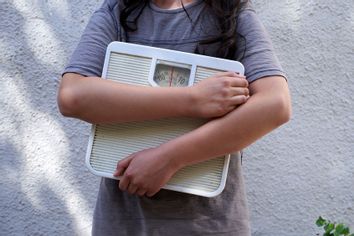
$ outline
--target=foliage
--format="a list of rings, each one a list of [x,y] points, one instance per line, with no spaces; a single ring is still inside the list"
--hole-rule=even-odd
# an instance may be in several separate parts
[[[353,234],[350,234],[350,229],[345,225],[341,223],[332,222],[323,218],[321,216],[317,219],[316,224],[319,227],[323,227],[324,231],[325,231],[323,235],[324,236],[354,236],[354,232]]]

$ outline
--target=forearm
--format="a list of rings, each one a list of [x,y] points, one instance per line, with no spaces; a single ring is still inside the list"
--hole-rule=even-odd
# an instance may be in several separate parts
[[[165,144],[161,146],[166,152],[175,153],[169,158],[177,165],[181,167],[203,161],[237,151],[241,150],[284,123],[287,122],[290,116],[290,99],[286,88],[282,88],[284,92],[275,93],[275,91],[261,92],[253,94],[245,104],[223,117],[211,121],[197,129]]]
[[[63,78],[59,92],[58,99],[59,107],[62,113],[66,116],[78,118],[93,123],[112,123],[147,120],[169,117],[186,116],[191,116],[192,112],[189,105],[191,101],[189,90],[186,88],[156,88],[123,84],[112,81],[106,80],[96,77],[84,77],[76,75],[71,75]]]
[[[80,75],[71,73],[65,74],[61,82],[58,97],[58,102],[61,113],[66,116],[78,118],[93,123],[114,123],[149,120],[171,117],[193,117],[210,118],[222,116],[234,109],[239,105],[247,101],[249,92],[247,88],[248,84],[245,78],[232,72],[223,72],[206,79],[191,87],[172,87],[167,88],[157,87],[128,85],[95,77],[84,77]]]
[[[121,180],[119,186],[121,190],[134,194],[151,196],[158,192],[177,171],[185,166],[190,165],[240,150],[244,148],[274,129],[289,120],[291,107],[290,104],[290,98],[285,80],[278,77],[268,77],[250,84],[251,97],[245,104],[240,106],[221,118],[215,119],[196,129],[179,137],[154,148],[147,149],[133,154],[122,160],[118,164],[114,176],[121,176]]]

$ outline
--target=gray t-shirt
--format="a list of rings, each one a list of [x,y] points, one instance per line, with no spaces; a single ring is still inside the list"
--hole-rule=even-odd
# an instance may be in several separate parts
[[[102,178],[93,221],[93,235],[126,235],[130,236],[139,235],[143,236],[158,235],[219,235],[246,236],[250,235],[249,218],[241,167],[241,160],[232,154],[229,172],[225,189],[218,197],[208,198],[166,190],[162,190],[152,197],[140,197],[120,191],[116,180]],[[189,19],[183,9],[167,10],[159,8],[151,3],[145,8],[139,18],[136,31],[125,34],[120,26],[119,17],[118,0],[105,0],[101,8],[93,14],[69,63],[64,72],[73,72],[88,76],[101,76],[106,48],[111,41],[122,41],[189,52],[195,52],[198,41],[208,39],[218,34],[219,30],[217,22],[211,10],[204,4],[203,0],[197,0],[193,3],[185,6],[191,19]],[[257,17],[250,4],[239,16],[237,31],[246,39],[240,43],[240,48],[235,56],[235,60],[240,60],[246,68],[245,74],[249,82],[272,75],[279,75],[285,77],[281,67],[275,55],[267,33]],[[209,56],[215,55],[218,45],[209,45],[198,50]]]

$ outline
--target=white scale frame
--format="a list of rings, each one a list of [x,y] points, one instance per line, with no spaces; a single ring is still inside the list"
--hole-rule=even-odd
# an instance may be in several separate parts
[[[97,124],[92,126],[92,130],[89,140],[86,156],[86,165],[93,174],[104,177],[116,179],[113,175],[117,162],[132,153],[148,148],[155,147],[161,144],[195,129],[207,122],[206,120],[186,118],[176,118],[172,119],[163,119],[155,121],[133,122],[110,125]],[[108,45],[106,53],[102,78],[128,84],[148,86],[159,86],[153,79],[157,61],[168,61],[173,65],[180,66],[179,64],[190,65],[191,71],[188,86],[192,86],[201,80],[221,71],[232,71],[244,75],[244,67],[240,62],[171,50],[120,42],[113,42]],[[177,172],[163,188],[171,190],[207,197],[213,197],[219,195],[225,187],[230,160],[230,154],[183,168]],[[240,158],[240,153],[236,153],[235,158]]]

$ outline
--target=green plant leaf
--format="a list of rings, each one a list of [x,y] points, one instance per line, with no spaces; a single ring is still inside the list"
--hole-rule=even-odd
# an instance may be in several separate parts
[[[342,234],[347,235],[351,232],[350,231],[348,227],[344,227],[343,231],[342,229]],[[352,235],[353,235],[353,234],[352,233]]]
[[[329,232],[327,232],[322,235],[324,236],[335,236]]]
[[[334,230],[335,226],[335,224],[330,222],[327,224],[326,224],[324,228],[326,233],[329,233]]]
[[[335,233],[340,234],[338,235],[343,234],[345,234],[343,232],[345,228],[344,224],[338,224],[335,228]]]
[[[323,235],[324,236],[354,236],[354,233],[350,234],[350,229],[346,225],[341,223],[337,224],[336,222],[332,222],[323,218],[320,215],[319,217],[316,221],[316,225],[319,227],[323,227],[323,228],[325,231]]]
[[[324,226],[326,222],[325,218],[324,220],[321,216],[317,219],[316,224],[319,228],[320,227]]]

